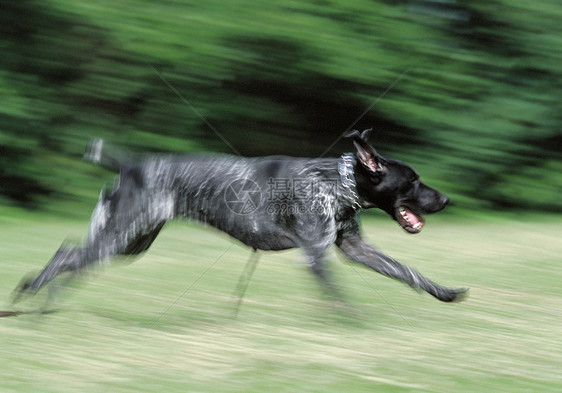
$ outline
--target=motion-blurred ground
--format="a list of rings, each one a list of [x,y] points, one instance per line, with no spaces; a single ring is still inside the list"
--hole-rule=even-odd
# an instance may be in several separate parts
[[[559,366],[562,362],[560,260],[561,223],[472,220],[453,223],[445,217],[434,216],[420,235],[409,236],[387,218],[364,220],[365,237],[399,260],[410,264],[441,284],[472,287],[469,299],[460,304],[445,304],[359,266],[350,266],[334,254],[328,258],[336,280],[357,312],[354,316],[332,308],[333,304],[323,297],[316,281],[303,265],[302,252],[263,253],[236,321],[231,319],[235,304],[232,294],[251,250],[237,245],[213,230],[178,223],[166,227],[147,255],[129,266],[114,265],[62,293],[58,305],[62,309],[55,314],[0,319],[1,392],[165,392],[444,392],[555,392],[562,386]],[[10,290],[27,271],[40,268],[69,233],[83,233],[86,223],[48,219],[32,224],[26,221],[0,225],[3,273],[0,277],[0,306],[5,309]],[[206,269],[228,250],[206,274]]]

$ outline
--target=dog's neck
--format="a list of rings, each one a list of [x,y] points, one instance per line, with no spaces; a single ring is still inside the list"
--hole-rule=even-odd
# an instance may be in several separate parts
[[[361,208],[360,200],[359,196],[357,192],[356,182],[354,172],[355,172],[356,160],[355,155],[351,153],[343,153],[338,162],[338,171],[340,175],[340,180],[343,187],[348,192],[348,196],[352,203],[353,210],[357,210]]]
[[[379,206],[365,198],[361,191],[364,187],[366,182],[365,180],[366,176],[365,171],[361,166],[353,153],[345,153],[340,159],[341,163],[345,156],[348,156],[346,163],[347,168],[345,172],[353,184],[354,206],[354,210],[376,208]],[[344,176],[340,169],[341,180],[345,189]]]

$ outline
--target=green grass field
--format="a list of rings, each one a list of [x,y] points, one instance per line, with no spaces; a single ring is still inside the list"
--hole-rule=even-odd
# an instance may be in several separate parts
[[[562,392],[562,270],[560,266],[562,219],[527,218],[523,222],[505,216],[484,221],[443,215],[428,218],[428,225],[419,236],[406,235],[389,219],[380,215],[364,219],[365,238],[392,256],[413,266],[438,283],[451,286],[471,286],[470,298],[459,304],[444,304],[425,294],[421,296],[402,284],[357,266],[350,266],[334,251],[328,256],[332,271],[356,312],[334,309],[305,268],[301,252],[263,253],[237,319],[231,318],[235,303],[232,294],[250,251],[213,230],[195,224],[173,223],[167,226],[148,253],[133,264],[117,262],[67,288],[57,301],[59,312],[43,316],[31,315],[0,319],[0,392],[443,392]],[[12,289],[27,272],[40,269],[67,237],[80,239],[86,228],[86,221],[62,221],[29,214],[13,218],[3,217],[0,222],[1,277],[0,309],[11,310],[9,299]],[[20,306],[31,307],[41,299],[31,299]]]

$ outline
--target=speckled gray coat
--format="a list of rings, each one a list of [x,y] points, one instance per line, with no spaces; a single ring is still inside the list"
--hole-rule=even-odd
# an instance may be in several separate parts
[[[421,214],[434,213],[444,208],[448,201],[447,197],[422,183],[414,170],[401,162],[380,156],[367,142],[368,130],[360,134],[356,130],[351,135],[357,149],[357,160],[348,154],[338,158],[316,159],[279,156],[255,158],[246,158],[222,155],[146,155],[137,157],[96,140],[88,146],[86,159],[120,174],[111,192],[103,190],[92,215],[87,238],[83,246],[62,246],[50,262],[36,278],[23,280],[16,293],[34,293],[63,271],[77,272],[97,262],[103,264],[118,255],[137,255],[147,250],[166,222],[178,218],[194,219],[217,228],[255,250],[280,250],[301,247],[307,255],[310,268],[331,293],[337,292],[326,272],[323,262],[326,251],[333,243],[349,258],[382,274],[402,281],[416,289],[421,289],[443,301],[460,300],[466,290],[446,288],[432,282],[413,269],[396,261],[364,243],[360,235],[357,208],[377,207],[385,211],[408,232],[417,234],[423,225]]]

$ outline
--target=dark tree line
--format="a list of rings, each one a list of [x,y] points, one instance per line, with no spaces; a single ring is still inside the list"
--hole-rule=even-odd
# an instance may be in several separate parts
[[[226,2],[153,2],[138,0],[139,7],[104,9],[85,6],[79,2],[23,0],[3,2],[0,8],[0,91],[0,193],[5,201],[28,207],[42,207],[47,194],[56,199],[79,198],[72,181],[80,174],[82,181],[99,182],[99,175],[76,164],[88,139],[99,136],[140,151],[205,150],[232,153],[211,128],[209,124],[244,155],[283,154],[318,157],[355,121],[357,128],[375,128],[373,141],[380,151],[414,164],[423,174],[466,207],[561,211],[561,79],[559,42],[561,6],[551,2],[495,1],[407,1],[305,2],[288,5],[281,0],[246,8]],[[348,141],[340,140],[327,154],[333,156],[352,149]]]

